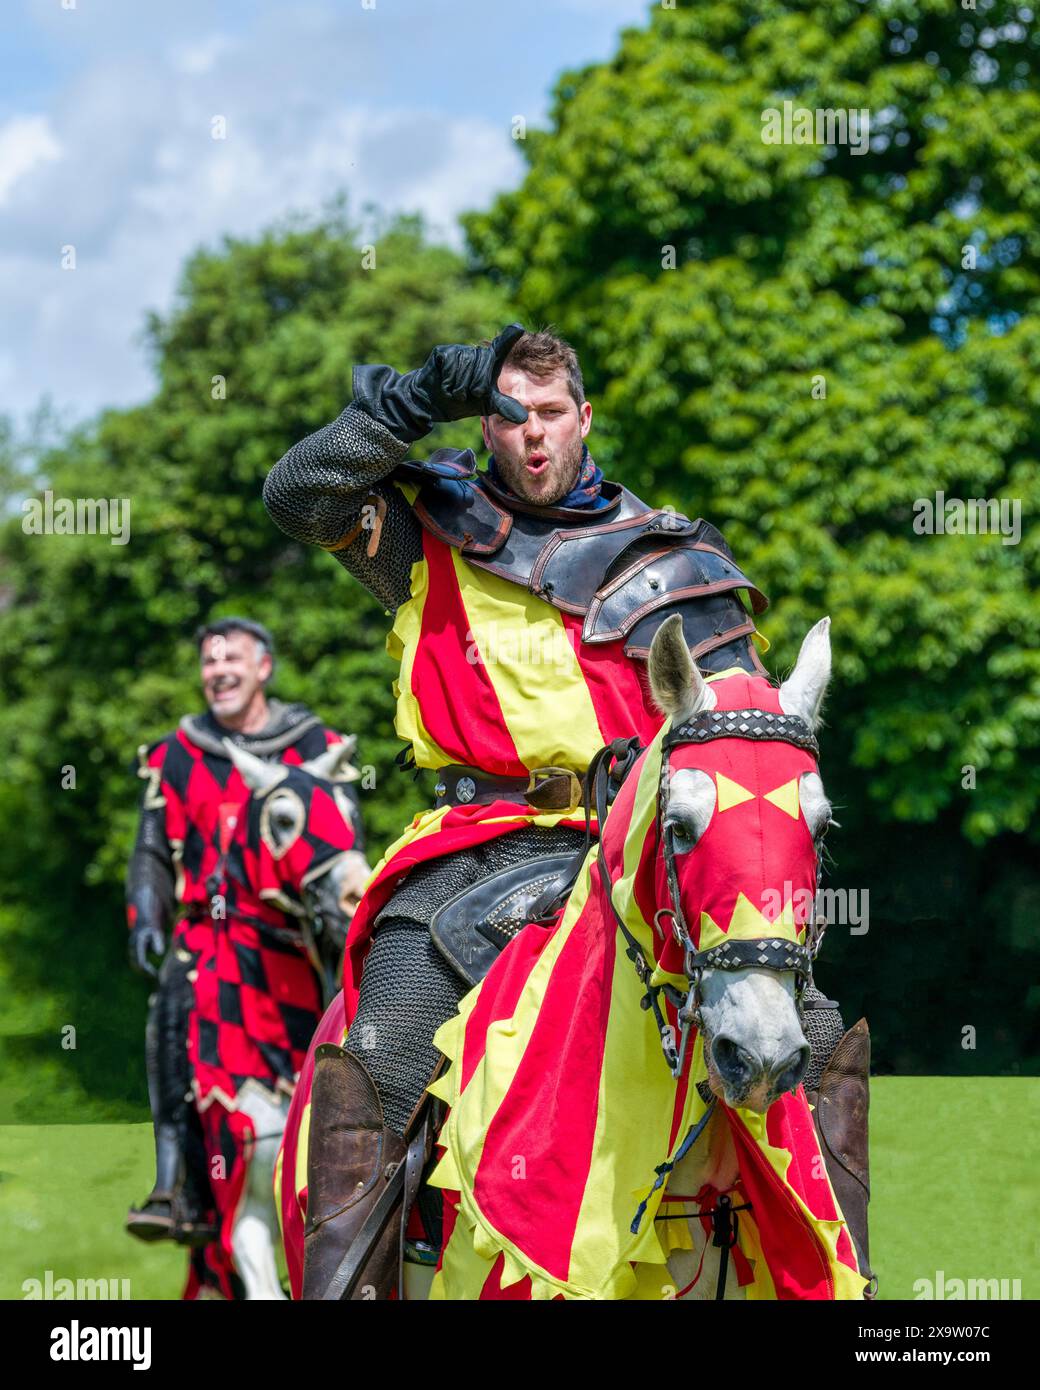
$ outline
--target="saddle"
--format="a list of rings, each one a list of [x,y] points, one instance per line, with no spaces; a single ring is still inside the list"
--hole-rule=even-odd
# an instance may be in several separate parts
[[[539,919],[549,904],[569,893],[585,850],[580,858],[573,853],[544,856],[509,866],[463,888],[433,913],[430,929],[434,943],[459,976],[472,987],[481,982],[498,955],[527,923]]]
[[[642,750],[636,738],[614,740],[594,761],[584,779],[585,841],[576,852],[542,856],[499,870],[460,890],[432,914],[430,930],[434,943],[459,976],[472,987],[484,979],[496,957],[526,924],[550,919],[568,898],[592,842],[592,801],[597,795],[604,815]]]

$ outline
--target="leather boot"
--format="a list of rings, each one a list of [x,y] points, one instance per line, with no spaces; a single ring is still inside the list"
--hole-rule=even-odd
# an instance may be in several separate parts
[[[874,1300],[877,1292],[877,1278],[870,1268],[868,1236],[869,1172],[868,1132],[870,1035],[866,1020],[861,1018],[839,1041],[821,1076],[818,1090],[806,1090],[831,1184],[853,1240],[861,1273],[871,1281],[863,1297]]]
[[[154,1187],[143,1205],[129,1209],[126,1224],[128,1233],[146,1242],[168,1239],[190,1246],[202,1246],[216,1239],[219,1233],[215,1224],[209,1220],[195,1182],[186,1181],[186,1142],[190,1108],[189,1098],[190,1074],[187,1051],[187,1028],[192,999],[190,975],[195,963],[193,955],[176,947],[167,955],[160,972],[158,988],[150,999],[146,1031],[146,1064],[155,1143],[156,1174]]]
[[[152,1191],[141,1208],[130,1208],[125,1229],[132,1235],[147,1242],[174,1238],[176,1221],[175,1204],[183,1179],[183,1159],[181,1139],[178,1125],[160,1122],[155,1125],[156,1179]]]
[[[386,1128],[380,1099],[372,1078],[358,1057],[331,1043],[317,1048],[311,1100],[311,1119],[307,1169],[308,1178],[307,1219],[304,1248],[303,1299],[387,1299],[397,1290],[399,1276],[401,1197],[388,1206],[387,1188],[408,1152],[404,1139]],[[369,1217],[362,1241],[367,1244],[374,1226],[381,1226],[366,1256],[360,1247],[355,1255],[360,1265],[348,1275],[341,1265]]]

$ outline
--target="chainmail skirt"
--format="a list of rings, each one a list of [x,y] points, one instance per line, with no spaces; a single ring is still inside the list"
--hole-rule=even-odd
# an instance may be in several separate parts
[[[429,925],[434,911],[458,891],[492,873],[542,855],[574,852],[583,844],[583,833],[570,829],[533,827],[505,835],[484,844],[414,868],[377,918],[361,981],[358,1010],[344,1046],[365,1064],[379,1091],[387,1128],[402,1135],[440,1057],[431,1040],[439,1027],[454,1015],[468,986],[441,955],[430,936]]]
[[[811,1050],[811,1058],[803,1084],[807,1089],[818,1089],[821,1075],[845,1029],[839,1009],[812,1009],[804,1012],[802,1022],[803,1032]],[[811,982],[805,987],[804,996],[807,1000],[827,997]]]

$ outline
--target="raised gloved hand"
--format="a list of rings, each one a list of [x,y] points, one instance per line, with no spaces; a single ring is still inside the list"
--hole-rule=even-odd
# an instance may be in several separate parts
[[[487,348],[453,344],[436,346],[422,367],[403,376],[385,365],[356,366],[353,373],[354,404],[386,427],[402,442],[411,443],[428,433],[435,423],[463,418],[499,414],[515,424],[527,420],[527,412],[519,402],[497,390],[497,380],[503,361],[518,338],[526,331],[520,324],[512,324],[502,330]]]
[[[128,944],[128,954],[131,967],[137,972],[155,978],[159,972],[149,958],[150,954],[161,958],[165,951],[165,941],[163,932],[156,924],[148,922],[140,922],[130,929]]]

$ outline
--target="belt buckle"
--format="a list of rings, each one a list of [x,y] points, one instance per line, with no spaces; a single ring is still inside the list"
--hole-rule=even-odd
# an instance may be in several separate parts
[[[570,787],[570,798],[566,806],[558,809],[568,809],[579,806],[583,799],[583,785],[576,773],[572,770],[555,766],[535,768],[531,771],[528,785],[524,792],[529,793],[538,791],[539,783],[554,777],[564,776],[568,779]]]

